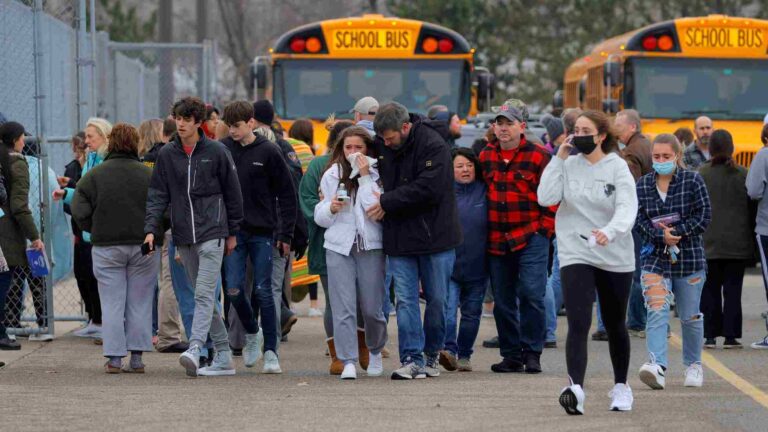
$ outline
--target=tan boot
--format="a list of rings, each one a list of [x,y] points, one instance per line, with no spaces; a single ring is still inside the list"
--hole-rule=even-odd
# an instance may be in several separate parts
[[[331,362],[329,372],[332,375],[341,375],[344,368],[343,362],[337,359],[333,337],[327,339],[328,349],[331,358]]]
[[[366,344],[365,333],[363,329],[358,328],[357,332],[358,342],[358,360],[360,365],[362,369],[367,370],[369,363],[369,351]]]

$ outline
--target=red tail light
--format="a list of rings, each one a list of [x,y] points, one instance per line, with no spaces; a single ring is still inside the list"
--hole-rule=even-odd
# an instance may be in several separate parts
[[[657,48],[658,42],[657,38],[653,36],[649,36],[645,38],[644,38],[642,42],[642,46],[644,50],[651,51],[655,50]]]
[[[439,41],[438,46],[440,52],[443,53],[449,53],[453,50],[454,46],[454,42],[450,39],[444,38]]]
[[[300,53],[304,52],[305,49],[307,44],[305,40],[300,38],[294,38],[290,43],[290,49],[295,53]]]

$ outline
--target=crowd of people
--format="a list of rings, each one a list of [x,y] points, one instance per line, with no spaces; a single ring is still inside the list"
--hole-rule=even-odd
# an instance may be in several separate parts
[[[742,348],[741,292],[744,274],[759,250],[768,300],[766,249],[768,245],[768,146],[757,153],[749,171],[735,163],[733,137],[706,117],[696,119],[693,132],[683,129],[646,138],[639,113],[628,108],[612,118],[601,112],[575,109],[541,119],[548,133],[540,138],[527,129],[528,109],[520,100],[509,100],[497,109],[488,134],[469,149],[454,146],[461,131],[458,115],[436,105],[423,117],[394,102],[380,105],[374,97],[361,98],[352,108],[353,120],[328,121],[327,155],[316,155],[311,120],[299,120],[283,132],[268,101],[234,101],[220,111],[191,96],[175,102],[167,119],[148,120],[137,127],[93,117],[73,140],[73,158],[53,195],[73,217],[75,276],[90,322],[74,334],[103,343],[106,373],[144,373],[143,352],[180,352],[179,362],[188,377],[234,375],[236,355],[251,369],[263,359],[262,373],[281,374],[279,347],[296,319],[290,308],[290,264],[307,253],[309,273],[320,276],[326,309],[319,311],[316,283],[310,290],[312,315],[323,317],[331,374],[347,380],[384,374],[390,312],[393,307],[397,322],[399,367],[390,373],[393,380],[438,377],[442,371],[473,371],[471,360],[486,296],[492,299],[500,361],[490,366],[493,373],[542,373],[541,356],[546,348],[556,348],[557,315],[564,306],[568,327],[565,351],[568,381],[558,400],[568,414],[584,414],[584,388],[593,305],[597,303],[598,330],[591,339],[608,341],[614,374],[610,410],[631,411],[634,394],[627,383],[631,336],[646,338],[647,360],[637,373],[641,381],[655,390],[667,387],[669,324],[673,307],[681,322],[686,387],[703,386],[702,348]],[[18,326],[5,312],[5,298],[26,264],[25,249],[44,249],[30,211],[28,166],[22,155],[24,126],[8,121],[0,126],[0,250],[0,349],[19,349],[3,325]],[[768,350],[768,336],[751,347]],[[768,124],[760,137],[768,145]]]

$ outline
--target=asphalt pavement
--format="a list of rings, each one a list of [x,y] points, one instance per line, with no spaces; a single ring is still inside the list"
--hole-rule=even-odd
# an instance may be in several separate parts
[[[473,361],[474,372],[443,372],[439,378],[413,381],[390,381],[389,372],[398,366],[395,317],[389,323],[391,359],[385,359],[386,377],[368,378],[360,371],[358,381],[343,381],[328,375],[322,319],[301,317],[281,349],[282,375],[262,375],[259,368],[247,369],[237,357],[237,376],[188,379],[178,363],[178,354],[146,353],[146,375],[105,375],[101,348],[86,340],[62,333],[73,327],[58,323],[57,339],[46,344],[23,341],[24,349],[19,352],[0,352],[0,360],[8,363],[0,372],[0,431],[82,431],[99,430],[228,431],[233,430],[281,431],[498,431],[503,430],[542,431],[768,431],[768,352],[749,349],[748,344],[764,336],[766,329],[760,314],[767,306],[761,278],[753,273],[746,278],[744,293],[744,350],[705,350],[705,383],[702,389],[684,388],[680,348],[677,344],[680,328],[677,319],[672,324],[673,333],[666,391],[653,391],[640,382],[636,372],[645,360],[645,339],[633,338],[629,381],[635,396],[633,412],[610,412],[608,393],[613,383],[607,342],[590,342],[586,392],[586,416],[568,417],[557,403],[559,391],[567,384],[564,353],[566,326],[564,317],[559,317],[558,348],[545,350],[542,360],[543,375],[493,374],[489,366],[499,359],[497,350],[481,348],[481,341],[496,334],[493,319],[483,319]],[[296,306],[301,313],[309,306],[306,301]]]

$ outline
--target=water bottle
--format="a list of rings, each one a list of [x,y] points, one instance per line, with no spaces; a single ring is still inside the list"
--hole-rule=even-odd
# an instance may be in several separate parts
[[[348,193],[344,184],[345,183],[339,183],[339,186],[337,190],[337,199],[341,201],[346,201],[349,197],[348,198]]]

